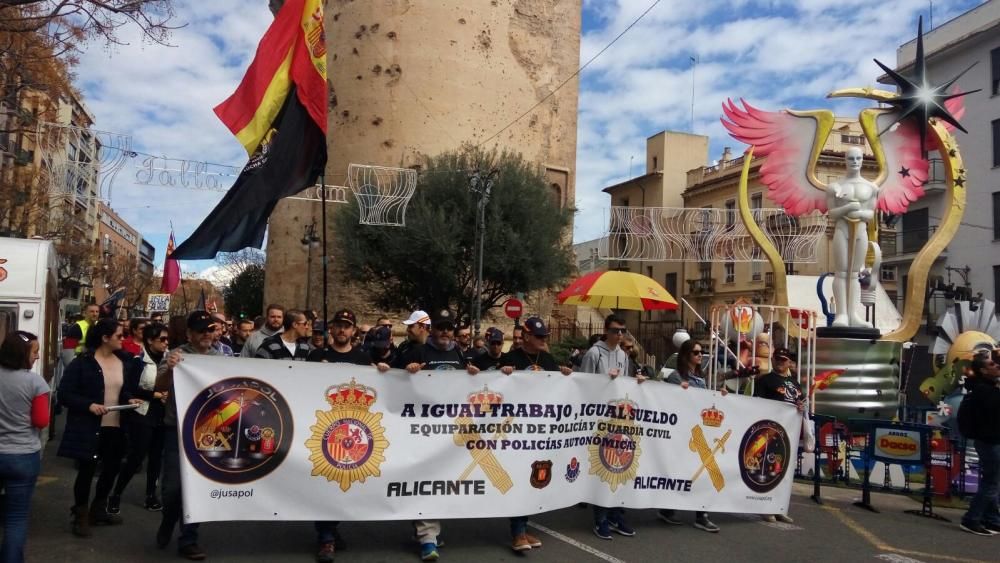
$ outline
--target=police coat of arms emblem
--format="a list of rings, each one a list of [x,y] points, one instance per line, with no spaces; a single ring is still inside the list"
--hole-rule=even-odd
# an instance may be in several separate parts
[[[329,411],[316,411],[317,422],[311,428],[312,434],[305,444],[311,451],[310,460],[313,464],[312,476],[325,476],[328,481],[337,481],[342,491],[346,492],[354,481],[364,482],[366,478],[381,476],[379,466],[385,459],[384,453],[389,445],[384,429],[381,425],[382,413],[373,412],[369,409],[378,400],[375,389],[358,384],[352,377],[351,382],[327,388],[326,399],[331,406]]]

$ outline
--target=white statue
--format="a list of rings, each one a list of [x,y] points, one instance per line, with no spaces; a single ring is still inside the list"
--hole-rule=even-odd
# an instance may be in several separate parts
[[[869,245],[868,234],[868,223],[874,219],[879,187],[861,176],[863,153],[859,147],[849,147],[845,154],[846,174],[827,187],[827,202],[828,214],[835,222],[832,248],[835,278],[833,282],[833,293],[836,305],[836,314],[832,325],[836,327],[869,327],[873,326],[858,315],[861,290],[858,279],[859,275],[869,274],[873,284],[875,279],[871,272],[865,272],[865,260]]]
[[[765,158],[759,169],[761,182],[768,186],[768,197],[777,203],[789,216],[800,216],[816,211],[829,214],[835,223],[832,248],[834,269],[833,292],[836,310],[833,327],[873,327],[858,314],[862,303],[873,307],[879,271],[880,253],[876,241],[868,241],[868,227],[875,218],[875,210],[895,214],[905,213],[909,204],[924,195],[923,185],[928,176],[928,163],[921,151],[922,134],[912,119],[898,122],[899,110],[884,108],[867,108],[861,111],[858,121],[873,152],[880,173],[874,183],[860,176],[864,154],[859,146],[848,147],[845,152],[846,174],[828,186],[816,176],[816,165],[836,122],[836,117],[828,110],[767,112],[742,102],[742,109],[728,99],[723,105],[723,124],[735,138],[752,146],[755,155]],[[876,259],[871,269],[865,268],[865,259],[870,247]]]

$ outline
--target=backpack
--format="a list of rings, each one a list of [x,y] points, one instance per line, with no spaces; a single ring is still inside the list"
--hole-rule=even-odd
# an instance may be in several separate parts
[[[971,392],[964,397],[959,406],[957,415],[958,429],[960,434],[967,440],[973,440],[977,439],[979,427],[977,416],[977,406],[975,403],[975,392]]]

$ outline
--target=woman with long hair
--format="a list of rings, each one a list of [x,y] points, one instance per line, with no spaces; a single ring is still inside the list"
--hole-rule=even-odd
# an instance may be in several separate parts
[[[678,384],[684,389],[695,388],[708,389],[707,381],[702,371],[702,364],[704,356],[704,348],[700,342],[690,338],[682,344],[678,352],[677,363],[677,370],[666,379],[667,383]],[[707,512],[696,511],[694,527],[710,533],[718,533],[721,529],[711,521]],[[681,521],[676,519],[674,509],[663,509],[658,511],[658,517],[663,521],[672,525],[683,525]],[[724,396],[727,392],[723,386],[721,391]]]
[[[23,331],[14,331],[6,335],[0,347],[0,433],[4,437],[0,442],[0,478],[6,491],[3,497],[3,542],[0,548],[0,560],[4,563],[24,561],[24,546],[27,539],[31,499],[40,468],[41,430],[49,425],[49,386],[41,376],[29,370],[39,357],[39,341],[34,334]]]
[[[169,339],[167,326],[154,322],[144,326],[141,334],[142,352],[139,357],[144,369],[134,374],[139,378],[127,379],[124,384],[130,395],[144,400],[135,411],[123,413],[127,432],[127,454],[112,493],[109,497],[107,509],[110,514],[120,513],[120,497],[148,454],[148,461],[146,469],[145,509],[157,512],[163,508],[156,494],[156,485],[161,470],[164,439],[163,421],[164,405],[168,392],[154,390],[158,365],[166,353]]]
[[[124,384],[128,379],[138,379],[142,366],[141,361],[121,349],[123,330],[114,319],[101,319],[87,332],[84,352],[67,367],[59,387],[59,400],[68,410],[65,433],[58,449],[58,455],[75,459],[80,463],[74,486],[74,498],[72,531],[77,536],[90,537],[90,524],[121,524],[120,515],[107,513],[107,499],[120,469],[125,451],[125,436],[121,426],[121,412],[108,408],[128,403],[142,403],[141,399],[131,397]],[[96,485],[93,502],[89,505],[91,484],[100,460],[101,472]]]

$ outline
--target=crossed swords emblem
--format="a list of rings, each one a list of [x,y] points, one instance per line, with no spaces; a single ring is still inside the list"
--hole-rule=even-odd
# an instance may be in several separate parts
[[[725,480],[721,470],[715,458],[715,454],[719,452],[725,453],[724,446],[732,434],[732,430],[727,430],[722,438],[714,439],[715,447],[711,449],[700,425],[695,425],[692,429],[692,434],[689,443],[689,449],[698,454],[701,460],[701,465],[692,478],[692,482],[696,481],[704,471],[708,471],[713,485],[717,492],[721,491],[725,485]]]
[[[514,486],[512,480],[491,450],[469,450],[472,460],[458,479],[463,480],[468,478],[477,466],[481,467],[492,485],[504,494]],[[453,435],[454,444],[464,447],[467,442],[481,439],[481,435],[477,433],[457,433]],[[460,425],[468,425],[473,422],[469,417],[456,418],[456,423]],[[494,441],[506,438],[506,433],[499,429],[493,436]],[[512,422],[514,417],[507,417],[501,425],[502,427]]]

